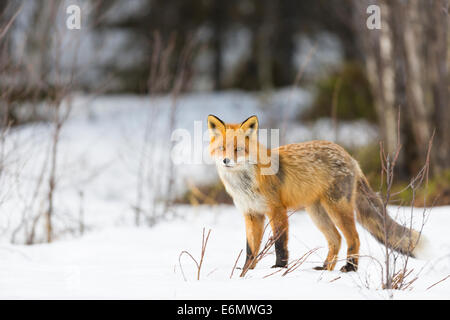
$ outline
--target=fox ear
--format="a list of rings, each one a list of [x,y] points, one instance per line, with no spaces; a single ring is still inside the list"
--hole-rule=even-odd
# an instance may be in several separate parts
[[[256,115],[253,115],[245,120],[241,123],[240,128],[244,131],[247,136],[249,136],[257,132],[258,128],[258,119]]]
[[[225,130],[225,123],[214,115],[209,115],[208,118],[208,128],[211,136],[217,136],[222,134]]]

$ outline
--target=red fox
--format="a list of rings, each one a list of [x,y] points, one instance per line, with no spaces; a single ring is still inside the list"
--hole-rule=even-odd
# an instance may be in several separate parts
[[[322,266],[315,267],[316,270],[334,270],[341,243],[340,229],[348,245],[346,264],[341,268],[342,272],[356,271],[358,267],[358,257],[360,242],[355,223],[355,210],[357,221],[379,241],[385,245],[385,229],[389,233],[387,245],[395,250],[407,255],[414,256],[419,239],[419,233],[400,225],[387,215],[384,219],[382,199],[370,187],[356,160],[351,157],[341,146],[327,141],[313,141],[286,145],[273,149],[267,149],[257,141],[258,120],[256,116],[252,116],[239,124],[227,124],[213,115],[208,115],[208,127],[210,134],[210,154],[215,159],[218,173],[227,191],[233,199],[236,206],[244,215],[246,227],[247,253],[244,268],[253,269],[263,236],[265,216],[269,219],[275,241],[276,264],[272,267],[286,267],[288,262],[288,217],[287,210],[296,210],[304,207],[315,224],[325,237],[328,244],[328,254]],[[263,174],[263,170],[273,165],[277,161],[273,174]]]

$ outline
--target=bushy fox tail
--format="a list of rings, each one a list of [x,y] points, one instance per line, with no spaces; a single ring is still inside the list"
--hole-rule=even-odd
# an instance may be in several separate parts
[[[357,184],[356,204],[357,218],[358,222],[365,228],[381,243],[403,254],[413,257],[417,257],[424,244],[424,238],[417,231],[405,227],[399,224],[391,218],[388,214],[384,215],[383,203],[381,199],[370,187],[361,171]]]

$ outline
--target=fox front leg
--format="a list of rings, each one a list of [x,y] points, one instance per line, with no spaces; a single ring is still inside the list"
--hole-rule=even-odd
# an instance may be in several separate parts
[[[256,265],[256,261],[255,259],[258,254],[263,234],[264,224],[265,219],[264,215],[258,214],[245,214],[246,234],[247,243],[246,248],[246,260],[243,269],[253,269]]]
[[[288,253],[288,219],[287,210],[284,208],[279,208],[272,210],[268,213],[268,217],[271,225],[275,242],[276,264],[272,268],[280,267],[285,268],[287,267],[289,254]]]

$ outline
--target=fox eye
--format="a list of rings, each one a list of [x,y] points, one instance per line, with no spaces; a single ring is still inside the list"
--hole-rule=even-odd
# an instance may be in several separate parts
[[[237,147],[236,149],[236,153],[237,152],[243,151],[244,148],[242,147]]]

